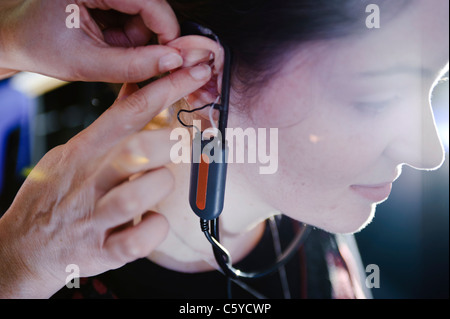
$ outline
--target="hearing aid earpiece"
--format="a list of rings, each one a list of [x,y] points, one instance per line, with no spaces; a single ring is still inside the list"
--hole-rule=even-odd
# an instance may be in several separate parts
[[[195,23],[183,23],[181,29],[183,35],[202,35],[217,41],[224,48],[224,68],[222,82],[221,94],[215,102],[193,110],[179,110],[178,119],[183,126],[196,128],[192,149],[192,155],[189,200],[191,208],[200,219],[200,227],[206,238],[211,243],[216,261],[230,283],[232,279],[245,278],[259,278],[275,272],[292,258],[309,233],[311,228],[307,226],[303,227],[289,246],[274,263],[263,269],[252,272],[245,272],[233,267],[231,256],[224,246],[220,244],[219,228],[219,217],[223,210],[227,169],[228,150],[226,140],[226,132],[228,117],[229,100],[231,76],[231,52],[227,46],[220,42],[218,37],[210,30]],[[210,107],[210,119],[212,128],[201,132],[199,128],[192,125],[187,125],[180,119],[180,113],[192,113],[206,108]],[[213,109],[219,110],[218,127],[213,123],[212,114]],[[212,137],[206,137],[209,131],[213,132]]]
[[[196,133],[193,143],[189,200],[191,208],[197,216],[205,220],[212,220],[218,218],[223,209],[227,168],[227,160],[228,150],[227,145],[222,143],[222,140],[218,136],[214,136],[208,139],[203,139],[201,133]]]
[[[192,209],[196,215],[205,220],[212,220],[217,219],[222,212],[224,204],[228,154],[225,132],[228,120],[228,110],[230,86],[231,62],[231,55],[230,51],[219,39],[212,31],[205,27],[191,22],[186,22],[181,25],[182,35],[199,35],[207,37],[217,42],[224,49],[224,68],[223,72],[221,93],[214,102],[203,107],[191,111],[183,110],[179,112],[193,112],[198,111],[206,107],[210,107],[209,117],[211,122],[212,129],[209,129],[204,132],[196,132],[193,140],[189,200]],[[214,109],[219,110],[219,116],[218,125],[216,125],[213,119],[212,113]],[[213,133],[211,138],[203,138],[209,130]],[[191,127],[184,124],[178,115],[179,122],[184,126]]]

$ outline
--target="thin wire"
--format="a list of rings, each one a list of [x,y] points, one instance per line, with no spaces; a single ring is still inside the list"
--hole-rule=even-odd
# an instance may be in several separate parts
[[[212,126],[214,130],[218,130],[218,128],[213,118],[213,112],[215,108],[216,104],[217,106],[220,99],[220,95],[219,95],[214,102],[213,102],[209,111],[209,118]]]
[[[197,127],[193,125],[189,125],[185,123],[184,122],[181,118],[181,114],[184,113],[191,113],[199,111],[211,106],[213,106],[212,102],[211,104],[208,104],[202,107],[191,110],[181,109],[177,114],[177,118],[180,124],[185,127],[190,128],[195,128],[197,131],[197,133],[200,133],[200,129]]]
[[[301,246],[311,231],[311,227],[305,225],[299,232],[284,253],[282,253],[275,263],[265,269],[252,272],[244,272],[238,269],[234,268],[231,261],[231,257],[228,251],[220,244],[219,240],[218,219],[212,220],[211,223],[211,234],[209,233],[208,226],[208,221],[201,219],[200,223],[202,231],[210,243],[212,244],[216,260],[226,275],[232,277],[233,279],[242,278],[249,278],[254,279],[263,277],[276,271],[283,265],[285,265],[297,251],[297,248]]]
[[[208,256],[194,248],[182,237],[176,232],[171,233],[202,260],[212,267],[214,269],[226,277],[231,279],[231,281],[256,298],[262,300],[268,299],[268,297],[252,288],[246,283],[238,279],[234,279],[229,277],[218,264],[215,258],[209,258],[209,254]],[[297,237],[302,236],[303,239],[305,239],[311,229],[310,227],[305,227],[302,232],[301,230]],[[216,243],[218,241],[211,240]],[[294,239],[295,242],[298,239]],[[282,260],[283,256],[280,257]],[[286,252],[283,254],[286,255]],[[303,242],[303,240],[300,241]]]
[[[226,281],[227,279],[227,297],[228,299],[232,299],[232,282],[231,278],[227,276]]]
[[[206,255],[192,247],[188,242],[186,242],[184,238],[180,236],[176,232],[172,231],[172,234],[182,243],[201,259],[214,269],[223,275],[228,279],[229,277],[223,272],[222,268],[218,265],[216,260],[214,257],[210,258],[210,254]],[[251,287],[247,284],[243,282],[238,279],[231,279],[231,281],[255,297],[255,298],[265,300],[263,299],[268,299],[266,296],[260,293]]]
[[[281,245],[278,229],[277,216],[272,216],[269,218],[269,222],[271,230],[274,247],[275,252],[278,260],[282,254],[282,250]],[[279,269],[279,274],[284,298],[287,299],[291,299],[290,289],[289,287],[286,270],[285,265],[282,265]]]
[[[180,124],[185,127],[190,128],[195,128],[199,134],[201,130],[197,127],[193,125],[189,125],[184,122],[181,118],[181,114],[184,113],[193,113],[204,109],[210,106],[209,117],[212,127],[215,133],[219,130],[213,118],[213,113],[214,109],[220,109],[220,104],[218,104],[219,99],[220,101],[220,96],[218,96],[214,102],[203,106],[201,107],[190,110],[182,109],[177,113],[177,118]]]

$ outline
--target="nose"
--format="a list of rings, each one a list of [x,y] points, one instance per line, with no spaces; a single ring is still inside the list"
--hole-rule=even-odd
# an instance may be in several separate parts
[[[428,98],[418,107],[411,108],[408,113],[404,114],[402,121],[398,123],[395,136],[386,150],[387,154],[399,164],[405,164],[419,170],[433,170],[439,168],[444,161],[445,157],[444,148],[439,136],[430,103]]]

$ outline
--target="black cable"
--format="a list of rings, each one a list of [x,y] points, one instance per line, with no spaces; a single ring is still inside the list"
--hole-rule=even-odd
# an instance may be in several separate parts
[[[192,128],[195,126],[193,125],[188,125],[183,122],[180,117],[181,113],[193,113],[204,109],[208,107],[214,107],[214,109],[221,110],[221,105],[219,104],[212,103],[205,105],[205,106],[190,110],[182,109],[177,113],[177,118],[180,124],[185,127],[188,128]]]
[[[219,242],[219,224],[218,219],[210,221],[210,227],[207,222],[209,221],[201,219],[200,222],[202,231],[207,239],[211,243],[216,260],[222,270],[227,277],[234,280],[240,278],[254,279],[266,276],[276,271],[287,263],[295,254],[298,248],[303,244],[311,230],[309,226],[305,225],[299,232],[284,253],[271,265],[266,268],[257,271],[247,272],[242,271],[233,267],[230,254]],[[211,227],[211,234],[210,232],[210,228]]]
[[[227,276],[227,297],[228,299],[232,299],[232,280],[231,278]]]

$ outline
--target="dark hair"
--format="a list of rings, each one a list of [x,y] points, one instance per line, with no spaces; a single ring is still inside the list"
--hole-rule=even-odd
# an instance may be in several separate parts
[[[288,56],[285,52],[292,52],[291,49],[311,41],[324,40],[349,35],[365,28],[366,6],[371,3],[379,4],[381,9],[392,13],[402,6],[406,0],[236,0],[167,0],[175,12],[180,22],[191,21],[198,23],[210,29],[232,49],[234,60],[233,78],[243,84],[247,97],[251,96],[252,88],[257,88],[278,72],[278,66]]]

